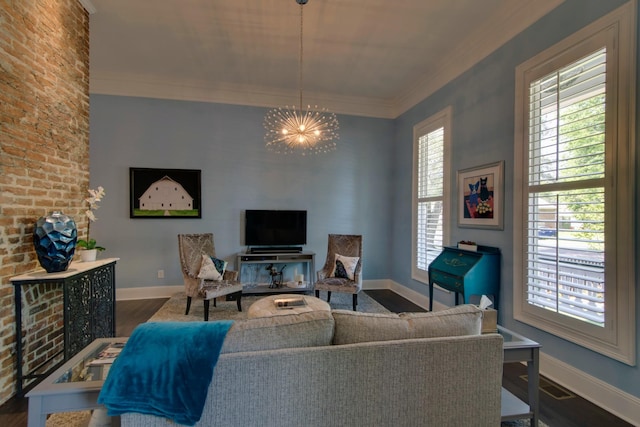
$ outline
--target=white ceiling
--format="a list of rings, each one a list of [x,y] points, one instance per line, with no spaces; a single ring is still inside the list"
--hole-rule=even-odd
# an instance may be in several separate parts
[[[90,17],[90,51],[91,93],[216,102],[267,107],[298,104],[300,6],[293,0],[79,0],[94,12]],[[466,70],[561,3],[561,0],[310,0],[304,8],[304,103],[328,108],[337,113],[390,118],[396,117]]]

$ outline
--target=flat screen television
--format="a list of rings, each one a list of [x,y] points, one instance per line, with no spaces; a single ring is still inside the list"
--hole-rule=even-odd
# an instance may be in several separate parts
[[[246,210],[245,215],[245,244],[248,246],[281,246],[302,245],[306,244],[307,230],[307,211],[303,210]]]

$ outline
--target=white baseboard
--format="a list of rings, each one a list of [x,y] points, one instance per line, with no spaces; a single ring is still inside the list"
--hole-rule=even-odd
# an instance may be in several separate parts
[[[540,357],[540,373],[553,381],[579,395],[585,399],[633,425],[640,426],[640,398],[631,395],[566,363],[541,352]]]
[[[146,299],[165,298],[169,298],[176,293],[184,290],[184,285],[178,285],[174,286],[158,286],[146,287],[124,288],[116,288],[116,300],[131,300]]]

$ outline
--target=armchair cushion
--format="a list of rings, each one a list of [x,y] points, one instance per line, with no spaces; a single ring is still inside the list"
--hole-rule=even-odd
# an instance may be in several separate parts
[[[202,261],[201,265],[200,270],[197,277],[201,279],[208,280],[222,280],[227,265],[226,261],[211,257],[205,254],[202,254]]]
[[[352,257],[344,256],[339,254],[335,254],[335,258],[334,269],[331,275],[333,277],[341,278],[345,278],[351,280],[355,280],[355,274],[360,258],[358,257]]]

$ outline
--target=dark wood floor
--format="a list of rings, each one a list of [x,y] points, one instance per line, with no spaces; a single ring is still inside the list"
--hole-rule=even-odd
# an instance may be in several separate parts
[[[625,422],[567,390],[564,390],[543,377],[541,381],[540,399],[541,403],[541,420],[551,427],[634,427],[630,424]],[[116,336],[129,336],[134,328],[139,324],[144,322],[162,306],[167,299],[148,299],[150,300],[120,301],[116,304],[117,309],[116,317],[117,321]],[[27,425],[27,399],[14,397],[0,407],[0,427],[23,427]],[[526,369],[522,364],[506,364],[504,370],[503,386],[520,398],[525,398],[527,392]],[[371,296],[392,312],[426,311],[391,291],[385,290],[370,290],[365,292]]]

